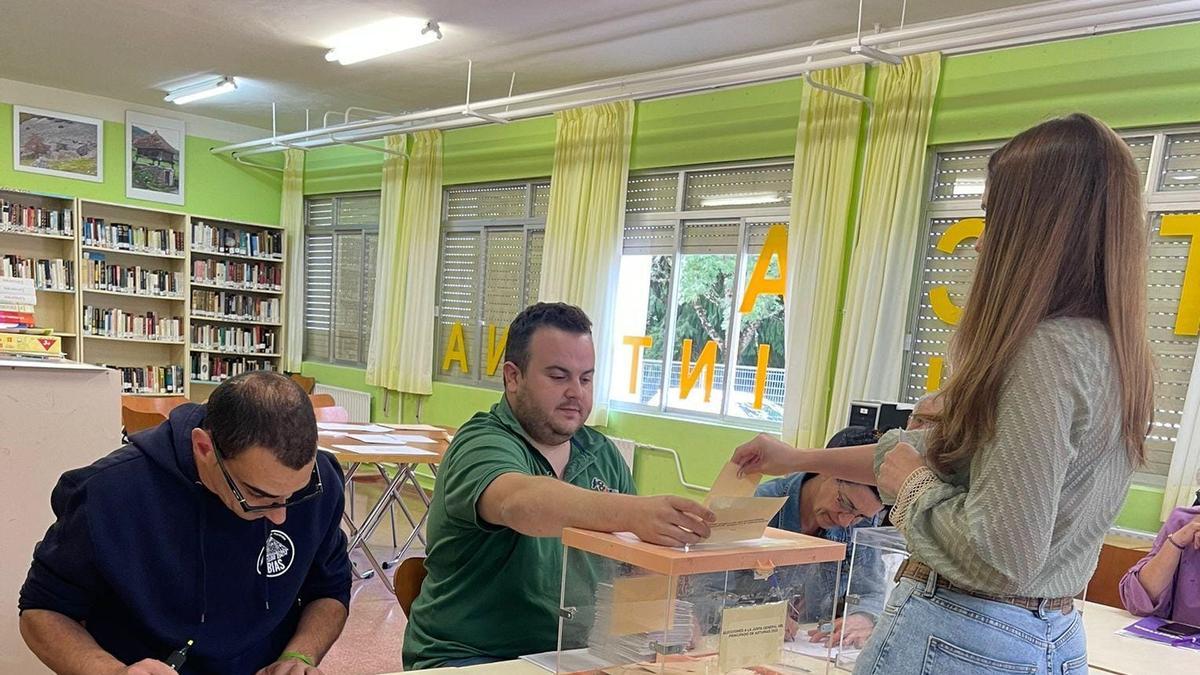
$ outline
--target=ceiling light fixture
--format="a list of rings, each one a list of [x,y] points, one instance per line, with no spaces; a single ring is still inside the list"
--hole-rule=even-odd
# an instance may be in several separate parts
[[[237,89],[237,84],[235,78],[231,76],[224,76],[217,80],[204,82],[180,88],[169,93],[164,97],[165,101],[181,105],[233,91]]]
[[[328,62],[336,61],[344,65],[352,64],[409,49],[441,40],[443,36],[437,21],[408,18],[394,18],[373,23],[341,34],[330,40],[334,47],[324,56]]]

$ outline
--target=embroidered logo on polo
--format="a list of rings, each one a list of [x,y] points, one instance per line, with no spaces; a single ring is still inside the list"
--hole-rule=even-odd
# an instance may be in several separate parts
[[[287,572],[293,563],[295,551],[293,540],[284,532],[276,529],[272,529],[265,545],[258,557],[257,570],[260,575],[264,574],[269,578],[279,577]]]
[[[596,491],[609,492],[614,492],[606,483],[606,482],[599,477],[593,477],[591,484],[592,489]]]

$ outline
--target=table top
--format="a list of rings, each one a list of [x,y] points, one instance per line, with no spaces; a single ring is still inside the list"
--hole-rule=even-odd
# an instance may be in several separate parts
[[[1114,635],[1116,631],[1134,622],[1137,619],[1124,610],[1088,602],[1083,609],[1084,623],[1088,641],[1089,672],[1096,675],[1135,675],[1152,672],[1156,675],[1193,675],[1200,670],[1200,653],[1130,637]],[[457,668],[441,668],[423,671],[429,675],[451,673],[486,673],[498,675],[545,675],[546,671],[526,661],[515,660],[500,663]],[[822,663],[814,660],[814,673],[824,672]],[[831,667],[829,672],[840,672]]]
[[[413,443],[409,444],[413,451],[381,452],[356,452],[334,447],[335,445],[361,447],[365,449],[378,448],[381,444],[375,444],[352,438],[345,432],[336,433],[323,431],[319,432],[318,443],[319,447],[333,453],[340,462],[349,463],[393,464],[435,464],[440,462],[443,454],[448,449],[453,430],[448,428],[440,428],[436,431],[409,429],[402,425],[380,424],[389,428],[389,432],[369,433],[350,432],[356,435],[375,436],[390,433],[423,437],[436,440],[431,443]]]
[[[1200,671],[1200,651],[1184,649],[1128,636],[1115,635],[1116,631],[1136,621],[1135,617],[1124,610],[1088,602],[1082,612],[1088,640],[1088,662],[1094,672],[1132,674],[1153,672],[1157,675],[1193,675]]]

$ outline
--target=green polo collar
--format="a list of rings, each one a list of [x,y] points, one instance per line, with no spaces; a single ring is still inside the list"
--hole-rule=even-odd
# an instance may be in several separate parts
[[[549,469],[549,462],[533,444],[528,434],[515,415],[507,400],[507,394],[502,394],[499,402],[492,407],[491,413],[504,427],[522,439],[526,448],[535,458],[539,463]],[[590,446],[583,426],[570,440],[571,453],[564,471],[563,479],[569,482],[576,476],[596,461],[596,450]]]

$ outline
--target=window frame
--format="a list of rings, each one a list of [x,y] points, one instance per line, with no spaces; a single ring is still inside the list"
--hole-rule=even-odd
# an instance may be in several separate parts
[[[618,400],[610,397],[610,409],[620,411],[708,424],[718,423],[730,427],[778,433],[783,423],[741,417],[729,414],[730,399],[736,379],[736,361],[742,345],[733,345],[741,327],[741,315],[736,310],[748,281],[744,276],[745,259],[751,253],[747,248],[749,227],[764,224],[790,224],[791,196],[780,206],[735,206],[686,210],[688,174],[722,170],[788,166],[794,169],[792,158],[777,158],[746,162],[709,164],[631,172],[629,180],[650,176],[677,175],[675,202],[673,211],[629,212],[625,213],[625,226],[672,225],[674,229],[671,278],[669,284],[667,321],[662,361],[663,382],[657,406]],[[722,385],[721,414],[693,411],[671,406],[669,400],[673,353],[676,339],[676,315],[678,308],[678,282],[684,255],[683,248],[684,233],[688,222],[738,222],[739,230],[734,273],[735,285],[730,316],[726,330],[726,348],[718,365],[725,369]],[[609,387],[619,387],[624,380],[623,374],[612,373]],[[619,350],[621,336],[614,336],[614,343],[607,348]]]
[[[343,225],[338,222],[338,202],[343,199],[365,197],[381,197],[381,191],[364,190],[358,191],[304,195],[304,209],[305,219],[302,245],[303,249],[302,255],[307,264],[308,238],[312,235],[328,235],[332,237],[331,268],[331,310],[328,341],[328,353],[325,358],[318,358],[309,352],[307,342],[302,338],[302,360],[338,366],[362,369],[366,367],[369,350],[370,326],[374,319],[373,308],[367,308],[365,301],[368,290],[366,269],[367,236],[372,233],[376,238],[375,249],[378,254],[378,239],[380,232],[379,215],[373,227],[361,225]],[[337,261],[337,237],[339,233],[360,233],[363,237],[363,266],[358,305],[361,309],[359,330],[362,360],[358,361],[334,358],[335,348],[335,321],[336,311],[332,305],[336,305],[338,276]],[[310,201],[331,200],[332,225],[313,228],[308,219]],[[305,304],[303,315],[307,321],[308,283],[307,272],[300,300]],[[377,258],[372,269],[377,276],[378,262]],[[302,333],[307,331],[307,326],[301,325]]]
[[[979,196],[959,199],[934,200],[939,156],[949,153],[972,151],[993,151],[1003,145],[1005,140],[929,146],[923,203],[914,253],[904,344],[900,364],[900,388],[897,401],[911,401],[909,393],[917,326],[920,318],[923,289],[921,285],[932,221],[936,219],[957,219],[984,216]],[[1153,226],[1154,219],[1162,214],[1176,212],[1200,212],[1200,184],[1193,190],[1160,190],[1168,136],[1200,133],[1200,125],[1119,128],[1117,132],[1123,139],[1146,138],[1152,141],[1145,179],[1142,188],[1144,212],[1148,235]],[[1191,375],[1172,454],[1171,467],[1184,460],[1176,458],[1200,453],[1200,340],[1198,338]],[[1167,485],[1169,475],[1159,475],[1138,470],[1133,475],[1133,485],[1162,489]]]
[[[510,231],[522,230],[522,258],[521,271],[523,308],[536,301],[537,287],[531,289],[527,286],[530,264],[530,240],[536,232],[545,232],[546,216],[535,214],[535,200],[539,186],[549,186],[550,178],[452,185],[443,187],[440,225],[438,238],[439,254],[437,270],[439,285],[442,278],[441,248],[446,232],[473,232],[478,234],[475,268],[480,281],[479,290],[474,299],[475,313],[478,318],[475,326],[464,326],[464,331],[474,331],[476,353],[467,355],[476,365],[473,376],[457,373],[448,375],[441,372],[445,346],[439,332],[441,308],[435,304],[434,325],[435,343],[432,381],[502,391],[504,384],[489,379],[485,374],[485,287],[487,283],[487,235],[489,230]],[[449,214],[449,196],[456,189],[468,188],[482,190],[507,187],[520,186],[526,188],[524,216],[518,217],[484,218],[451,218]]]

